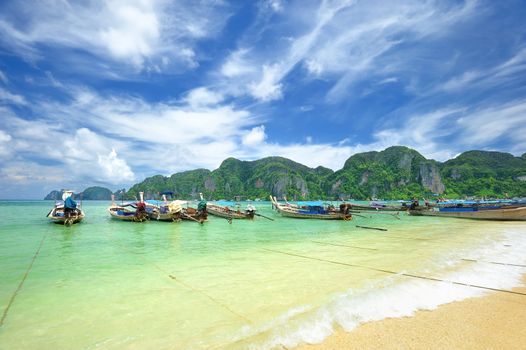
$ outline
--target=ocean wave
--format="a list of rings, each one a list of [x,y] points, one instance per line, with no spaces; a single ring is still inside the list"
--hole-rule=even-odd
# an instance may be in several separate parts
[[[442,270],[437,269],[436,262],[431,273],[429,268],[422,268],[419,273],[412,271],[389,276],[380,280],[371,281],[359,289],[350,289],[336,296],[324,306],[316,308],[304,306],[295,309],[256,329],[245,329],[245,336],[251,333],[256,340],[248,346],[252,350],[280,348],[281,347],[291,348],[304,343],[319,343],[334,332],[335,327],[339,326],[346,331],[351,331],[361,324],[384,319],[410,316],[420,310],[432,310],[441,305],[483,295],[489,292],[486,288],[508,290],[522,285],[522,275],[526,272],[526,268],[517,265],[526,265],[526,236],[523,232],[510,230],[503,232],[501,239],[486,242],[477,249],[460,249],[447,253],[440,262]],[[443,281],[430,280],[407,276],[410,275],[435,278]]]

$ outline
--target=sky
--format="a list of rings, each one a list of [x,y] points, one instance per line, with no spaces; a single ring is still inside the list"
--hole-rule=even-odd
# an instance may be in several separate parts
[[[115,189],[127,188],[149,176],[202,168],[214,170],[229,156],[249,161],[269,156],[283,156],[312,167],[322,165],[337,171],[355,153],[402,145],[416,149],[427,158],[444,161],[472,149],[506,151],[518,156],[526,152],[526,2],[482,0],[316,1],[299,0],[223,1],[132,0],[100,1],[4,1],[0,2],[0,198],[41,198],[53,189],[69,188],[79,191],[93,184]]]

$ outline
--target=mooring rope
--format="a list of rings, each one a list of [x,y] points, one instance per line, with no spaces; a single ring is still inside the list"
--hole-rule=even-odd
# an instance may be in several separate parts
[[[187,289],[200,294],[204,296],[210,300],[214,303],[226,310],[237,317],[249,323],[253,323],[251,320],[237,312],[224,303],[217,299],[211,296],[204,291],[194,287],[184,282],[173,274],[162,268],[154,262],[149,261],[143,256],[139,254],[139,258],[143,260],[143,262],[151,264],[155,268],[162,274],[166,276],[170,279]],[[132,250],[128,249],[117,241],[116,239],[112,237],[110,232],[109,236],[111,240],[124,250],[130,253],[134,253]]]
[[[175,281],[181,285],[195,292],[197,292],[205,296],[210,300],[216,304],[221,306],[228,311],[239,318],[240,318],[249,323],[253,323],[251,320],[235,311],[232,309],[227,305],[215,298],[209,295],[205,292],[204,291],[191,286],[186,283],[182,281],[174,275],[172,274],[168,274],[168,277]]]
[[[382,228],[373,227],[365,226],[356,225],[355,227],[366,229],[369,229],[383,231],[388,231],[388,229]]]
[[[427,241],[434,240],[430,238],[408,237],[398,236],[394,236],[390,234],[389,235],[383,236],[380,237],[391,238],[395,238],[411,240],[418,240]]]
[[[333,246],[346,247],[358,249],[368,250],[375,251],[385,251],[386,249],[371,248],[367,247],[362,247],[351,245],[334,243],[311,240],[311,242],[324,245],[329,245]],[[460,258],[460,260],[464,261],[480,263],[483,263],[499,265],[517,267],[526,268],[526,265],[521,264],[507,263],[503,262],[487,261],[472,259],[464,258]],[[424,240],[431,240],[429,239],[421,239]],[[401,237],[399,238],[403,238],[405,237]],[[410,239],[412,238],[407,238]]]
[[[48,233],[44,234],[40,243],[27,269],[24,274],[22,279],[14,292],[11,297],[5,309],[4,310],[2,317],[0,320],[0,327],[2,327],[7,317],[9,311],[16,298],[17,295],[22,288],[24,284],[25,280],[26,280],[41,249],[46,238],[47,238],[47,234]]]
[[[522,267],[526,268],[526,265],[518,264],[507,263],[490,261],[484,261],[464,258],[460,260],[471,262],[484,263],[500,265],[518,267]]]
[[[447,283],[465,286],[475,288],[494,291],[525,296],[526,296],[526,293],[502,289],[488,287],[477,285],[454,281],[445,280],[437,278],[422,276],[400,272],[391,271],[389,270],[360,265],[341,262],[308,256],[276,250],[266,248],[262,248],[263,250],[276,253],[292,256],[313,260],[324,262],[352,267],[367,269],[384,273],[398,275],[415,278]]]
[[[312,240],[311,242],[324,245],[338,246],[345,247],[353,248],[358,249],[369,250],[376,251],[379,249],[375,248],[361,247],[357,246],[342,244],[330,243],[326,242],[316,241]]]

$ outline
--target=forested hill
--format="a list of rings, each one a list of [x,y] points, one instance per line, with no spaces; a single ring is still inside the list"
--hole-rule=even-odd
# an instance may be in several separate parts
[[[111,198],[112,191],[107,188],[96,186],[86,188],[83,192],[74,194],[74,199],[78,199],[82,198],[84,200],[110,200]],[[62,200],[62,191],[56,190],[52,190],[43,200]]]
[[[232,199],[239,195],[242,199],[267,198],[271,194],[278,197],[286,196],[292,199],[367,199],[371,198],[390,199],[402,199],[414,197],[428,197],[436,194],[454,198],[469,196],[485,197],[526,196],[526,154],[516,158],[509,153],[481,151],[469,151],[443,163],[427,159],[415,150],[401,146],[394,146],[384,150],[355,154],[346,161],[343,169],[334,172],[330,169],[322,167],[312,168],[282,157],[270,157],[253,161],[243,161],[233,158],[225,159],[217,170],[200,169],[173,174],[168,177],[157,175],[146,179],[130,188],[126,194],[127,198],[138,197],[138,191],[144,191],[147,198],[159,198],[161,192],[173,192],[176,198],[197,198],[200,192],[208,199]]]

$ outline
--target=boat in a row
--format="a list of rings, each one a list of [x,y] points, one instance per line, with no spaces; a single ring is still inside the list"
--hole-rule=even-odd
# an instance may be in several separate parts
[[[64,225],[69,226],[80,222],[84,219],[85,215],[82,209],[82,205],[77,205],[76,201],[73,198],[73,191],[68,190],[64,190],[62,196],[62,201],[56,201],[54,206],[46,216],[51,221],[55,223]]]
[[[203,201],[202,195],[196,209],[191,207],[189,201],[177,200],[168,200],[164,194],[161,201],[145,200],[141,191],[139,201],[117,204],[113,195],[111,204],[108,209],[108,213],[112,218],[123,221],[141,222],[149,220],[177,222],[183,220],[187,220],[202,223],[207,221],[208,214],[227,219],[230,223],[234,219],[240,219],[251,220],[258,216],[271,220],[273,219],[258,213],[253,205],[249,204],[245,209],[241,209],[239,204],[234,206],[227,203],[217,203]],[[407,209],[410,215],[419,216],[448,217],[487,220],[526,221],[526,203],[514,201],[449,201],[431,204],[426,201],[424,206],[415,199]],[[312,202],[305,202],[289,203],[284,197],[284,202],[278,202],[276,197],[270,196],[272,207],[280,214],[285,217],[304,219],[339,220],[352,220],[354,214],[375,211],[390,213],[403,210],[393,205],[358,205],[354,203],[341,203],[336,207],[330,203]],[[47,216],[52,222],[65,225],[71,225],[82,221],[85,215],[81,207],[73,199],[73,191],[64,191],[61,201],[57,201]],[[402,207],[406,207],[404,202]]]
[[[188,220],[202,223],[207,220],[207,203],[202,200],[197,204],[197,209],[188,206],[188,202],[179,200],[168,201],[164,195],[162,201],[144,201],[144,194],[140,191],[140,200],[137,202],[133,202],[117,204],[112,194],[112,202],[108,210],[111,217],[118,220],[127,221],[141,222],[149,220],[166,221],[175,221]]]
[[[352,219],[352,215],[350,212],[351,205],[346,203],[340,204],[338,209],[331,205],[325,205],[321,203],[292,204],[288,202],[283,203],[279,203],[276,197],[270,196],[271,201],[274,209],[283,216],[286,217],[305,219],[340,220],[345,220],[347,221]]]
[[[526,221],[526,205],[520,202],[506,201],[447,201],[430,205],[420,206],[417,201],[412,203],[408,211],[411,216],[420,216],[446,217],[485,220],[516,221]]]
[[[234,208],[231,206],[226,205],[224,206],[216,204],[211,203],[207,203],[207,212],[212,215],[220,217],[231,220],[232,219],[246,219],[250,220],[254,219],[256,213],[256,209],[252,204],[247,205],[246,209],[242,210],[239,205]]]

